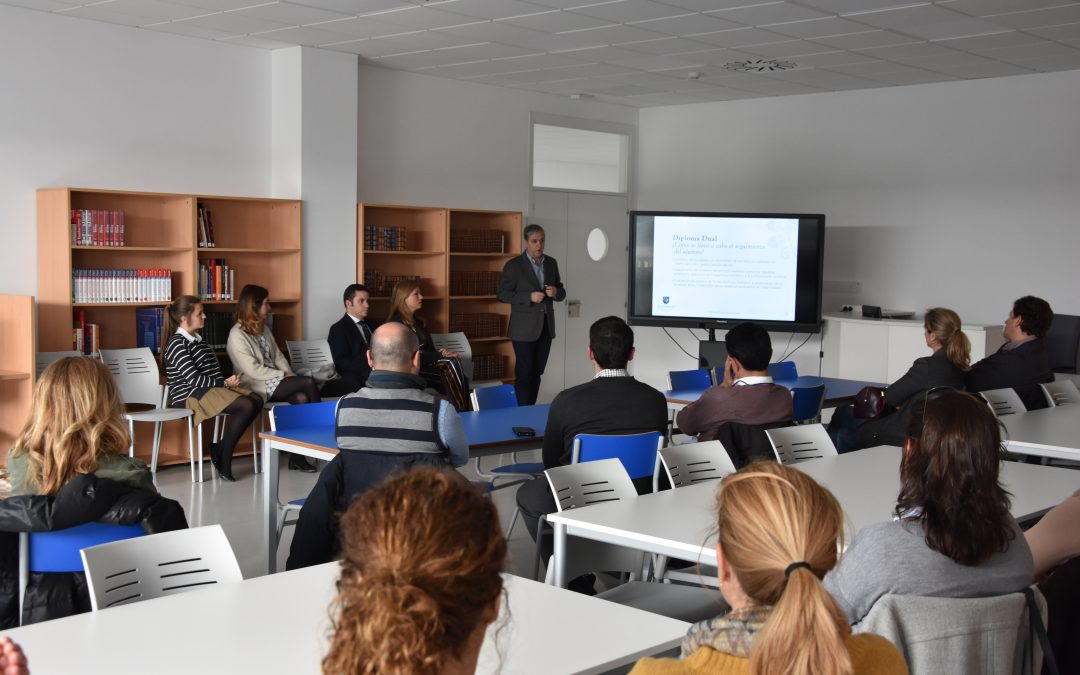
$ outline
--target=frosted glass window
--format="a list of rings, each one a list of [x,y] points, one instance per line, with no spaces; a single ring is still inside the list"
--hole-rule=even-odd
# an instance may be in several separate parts
[[[627,189],[628,155],[629,139],[627,135],[540,124],[533,124],[533,187],[617,193],[625,193]]]

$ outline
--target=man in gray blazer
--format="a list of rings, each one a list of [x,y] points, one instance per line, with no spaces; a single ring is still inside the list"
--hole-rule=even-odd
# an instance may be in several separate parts
[[[519,405],[533,405],[536,401],[542,376],[548,359],[552,340],[555,336],[554,302],[564,300],[566,296],[555,259],[544,255],[545,233],[541,226],[533,224],[524,229],[525,249],[523,254],[510,260],[504,265],[497,296],[499,300],[512,305],[507,335],[511,339],[516,358],[515,373],[515,390]]]

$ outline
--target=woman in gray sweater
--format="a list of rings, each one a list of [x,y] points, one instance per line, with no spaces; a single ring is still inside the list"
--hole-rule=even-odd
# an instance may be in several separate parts
[[[894,521],[866,526],[858,532],[836,568],[824,578],[825,586],[855,624],[861,621],[880,597],[887,594],[955,598],[989,597],[1021,591],[1033,582],[1034,571],[1032,553],[1019,527],[1009,512],[1010,496],[999,483],[999,469],[1003,456],[999,423],[985,402],[969,394],[949,389],[934,390],[913,402],[901,468],[901,485]]]

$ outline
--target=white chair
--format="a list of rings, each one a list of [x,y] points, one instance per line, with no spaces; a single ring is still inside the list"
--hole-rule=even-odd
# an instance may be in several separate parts
[[[102,361],[114,376],[123,403],[149,405],[154,407],[150,410],[125,412],[124,417],[128,422],[130,437],[129,456],[134,457],[135,434],[134,422],[147,422],[155,424],[151,466],[151,471],[156,472],[160,447],[161,429],[164,422],[187,419],[189,453],[192,481],[196,482],[193,412],[186,408],[164,408],[167,392],[160,382],[161,378],[156,359],[150,349],[144,348],[101,350]],[[202,464],[203,457],[201,438],[199,433],[199,470],[198,483],[203,481]]]
[[[785,465],[822,457],[837,456],[837,451],[823,425],[819,424],[801,425],[764,430],[767,436],[776,456],[778,462]]]
[[[701,482],[720,479],[736,470],[727,452],[719,440],[666,447],[660,451],[660,459],[672,487],[676,488]]]
[[[52,363],[63,358],[69,357],[84,356],[82,352],[74,350],[69,351],[63,351],[41,352],[36,352],[36,377],[40,378],[43,371]]]
[[[1004,388],[979,392],[979,395],[986,401],[993,411],[995,415],[999,417],[1005,415],[1021,412],[1025,412],[1027,408],[1015,390],[1011,388]]]
[[[300,372],[300,369],[313,369],[321,367],[328,363],[334,363],[327,339],[317,340],[287,341],[288,358],[295,372]]]
[[[1050,407],[1080,403],[1080,389],[1070,380],[1054,380],[1049,383],[1040,384],[1048,403]]]
[[[618,459],[604,459],[548,469],[545,473],[560,511],[587,507],[603,502],[637,498],[637,493],[625,469]],[[712,590],[674,584],[663,584],[632,580],[600,593],[596,597],[681,620],[693,622],[717,616],[725,609],[720,595]],[[647,570],[645,554],[641,551],[568,536],[564,565],[567,572],[566,578],[573,578],[594,570],[630,572],[632,577]],[[545,583],[554,583],[554,568],[549,561]],[[546,517],[539,521],[546,524]]]
[[[222,583],[241,582],[243,578],[234,553],[220,525],[213,525],[156,534],[84,548],[81,552],[92,608],[96,611],[115,606],[193,590]]]
[[[476,387],[477,383],[473,382],[474,371],[473,366],[471,345],[463,332],[456,332],[452,333],[431,334],[432,341],[437,349],[446,349],[457,354],[464,374],[469,380],[471,386]],[[495,382],[492,384],[502,384],[502,382]]]

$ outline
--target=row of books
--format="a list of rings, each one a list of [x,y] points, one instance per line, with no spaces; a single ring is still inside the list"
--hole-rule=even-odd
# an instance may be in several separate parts
[[[136,308],[135,313],[137,347],[149,347],[156,356],[160,354],[162,343],[162,334],[164,322],[164,308]],[[225,351],[229,332],[235,321],[235,315],[230,312],[207,312],[204,327],[200,332],[206,344],[216,351]]]
[[[506,234],[497,230],[452,230],[450,236],[450,252],[469,253],[505,253]]]
[[[77,311],[73,313],[74,324],[73,329],[73,349],[87,355],[96,355],[100,348],[100,325],[92,323],[86,323],[85,318],[85,313],[82,311]]]
[[[494,271],[450,271],[450,295],[455,296],[491,296],[497,293],[502,272]]]
[[[497,354],[482,354],[480,355],[473,355],[473,381],[493,380],[504,379],[506,370],[506,360],[504,356]]]
[[[212,221],[210,211],[206,209],[203,203],[199,202],[197,206],[198,247],[208,248],[216,246]]]
[[[121,303],[144,302],[169,302],[172,298],[172,272],[168,269],[76,269],[72,271],[73,279],[73,302],[78,303]]]
[[[77,209],[71,209],[71,244],[78,246],[98,246],[117,247],[125,245],[124,211]]]
[[[204,300],[217,301],[227,301],[235,299],[235,269],[228,266],[224,259],[207,259],[200,262],[198,272],[198,297]]]
[[[449,332],[463,332],[467,338],[474,339],[498,337],[505,337],[504,316],[496,313],[451,313],[449,317]]]
[[[400,227],[365,225],[364,236],[364,249],[372,251],[403,251],[408,250],[408,241],[406,227]]]
[[[369,290],[371,296],[378,297],[387,297],[391,296],[394,286],[403,281],[414,281],[419,282],[421,277],[413,275],[384,275],[375,270],[366,270],[364,277],[364,284]]]

